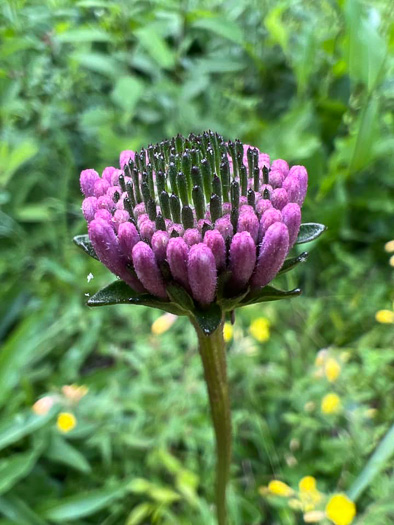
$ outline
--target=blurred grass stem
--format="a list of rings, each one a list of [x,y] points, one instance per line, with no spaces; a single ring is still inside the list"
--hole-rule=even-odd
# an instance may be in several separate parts
[[[210,336],[205,335],[199,327],[193,323],[197,333],[199,344],[199,349],[203,365],[205,379],[207,386],[216,440],[217,459],[216,476],[216,509],[218,525],[227,525],[226,494],[226,489],[229,477],[231,458],[231,424],[230,405],[226,366],[226,352],[223,334],[224,319],[218,327]]]

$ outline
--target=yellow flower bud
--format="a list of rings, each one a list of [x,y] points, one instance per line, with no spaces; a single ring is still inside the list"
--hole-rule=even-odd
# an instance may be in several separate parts
[[[375,318],[377,322],[384,324],[390,324],[394,323],[394,312],[390,310],[385,309],[377,311],[375,317]]]
[[[316,480],[314,477],[310,476],[305,476],[300,480],[299,485],[299,490],[302,492],[315,490],[316,488]]]
[[[325,513],[322,511],[314,510],[308,512],[303,515],[303,518],[305,523],[316,523],[322,521],[325,517]]]
[[[233,337],[233,327],[231,323],[227,322],[224,325],[223,331],[224,341],[227,343],[231,341]]]
[[[391,240],[386,243],[384,247],[385,251],[389,253],[394,252],[394,240]]]
[[[354,502],[349,499],[345,494],[336,494],[331,497],[327,504],[326,509],[326,516],[336,525],[350,525],[352,522],[356,514],[356,508]]]
[[[293,489],[286,484],[281,481],[277,480],[273,480],[269,483],[268,487],[269,491],[273,494],[283,497],[289,497],[294,494],[294,493]]]
[[[37,415],[41,416],[45,416],[50,410],[53,406],[55,402],[55,400],[53,396],[45,396],[36,401],[32,407],[33,412]]]
[[[57,427],[59,431],[63,433],[67,433],[74,429],[76,426],[77,422],[75,416],[71,413],[67,412],[63,412],[58,415],[57,422]]]
[[[252,336],[259,342],[266,342],[270,336],[270,332],[269,328],[270,324],[267,318],[260,317],[254,320],[250,325],[249,330]]]
[[[151,330],[154,335],[160,335],[164,333],[169,330],[175,321],[177,317],[176,315],[169,313],[165,313],[165,314],[161,316],[153,322],[152,327],[151,325]]]
[[[63,394],[67,399],[73,403],[77,403],[86,395],[88,391],[88,387],[87,387],[83,385],[79,386],[74,384],[72,385],[64,385],[61,390]]]
[[[325,369],[324,369],[326,377],[327,378],[329,382],[335,382],[339,376],[341,371],[341,367],[339,363],[335,359],[331,358],[328,358],[325,364]]]
[[[392,255],[389,259],[389,265],[392,267],[394,267],[394,255]]]
[[[323,397],[321,404],[321,409],[324,414],[328,414],[329,415],[338,413],[341,409],[341,401],[338,395],[334,393],[329,393]]]

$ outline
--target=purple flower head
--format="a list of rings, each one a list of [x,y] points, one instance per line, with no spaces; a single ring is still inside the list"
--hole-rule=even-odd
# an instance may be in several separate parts
[[[180,136],[136,152],[127,150],[120,153],[120,169],[111,166],[104,169],[101,177],[92,169],[84,170],[79,180],[85,197],[81,207],[87,223],[90,241],[99,259],[113,272],[138,293],[147,292],[164,301],[173,301],[170,286],[176,285],[184,288],[200,308],[252,289],[266,286],[278,273],[289,250],[296,241],[301,221],[301,208],[307,190],[308,178],[306,169],[302,166],[289,167],[285,160],[277,159],[270,163],[270,157],[256,148],[237,141],[228,143],[218,134],[209,131],[199,135],[191,135],[186,139]]]

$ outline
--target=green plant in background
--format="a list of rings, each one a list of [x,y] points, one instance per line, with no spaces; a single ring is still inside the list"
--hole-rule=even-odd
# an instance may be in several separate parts
[[[289,167],[286,161],[278,159],[271,163],[268,155],[238,141],[226,143],[220,135],[210,131],[184,138],[180,135],[137,152],[127,150],[120,153],[120,170],[113,167],[105,168],[101,177],[92,169],[83,170],[79,179],[84,198],[82,210],[88,225],[89,235],[78,236],[74,240],[88,255],[99,260],[122,279],[103,289],[87,301],[90,306],[129,304],[157,307],[170,313],[188,317],[196,332],[207,386],[216,441],[216,512],[218,525],[227,525],[226,489],[231,466],[231,421],[224,335],[225,314],[233,316],[236,308],[299,295],[300,289],[286,292],[267,286],[279,272],[288,272],[308,258],[305,251],[301,256],[285,259],[295,243],[311,242],[326,229],[320,224],[301,224],[301,208],[307,191],[308,177],[304,166]],[[71,417],[63,413],[61,423],[67,427],[74,422]]]
[[[329,2],[253,1],[203,2],[64,0],[53,2],[3,0],[0,7],[0,388],[0,466],[3,481],[0,492],[0,525],[42,523],[115,524],[124,523],[213,523],[209,489],[214,483],[214,442],[206,407],[206,393],[192,328],[182,316],[159,338],[149,328],[161,319],[153,309],[113,306],[110,317],[105,309],[86,310],[84,293],[91,295],[109,281],[105,268],[70,245],[69,239],[84,230],[75,174],[88,165],[115,165],[117,149],[136,148],[167,136],[210,128],[258,146],[276,157],[305,165],[310,175],[308,197],[303,208],[303,221],[318,219],[329,227],[326,234],[310,244],[308,264],[278,277],[278,288],[303,288],[303,300],[265,303],[263,316],[259,304],[239,309],[235,326],[225,325],[226,337],[233,331],[227,355],[229,380],[232,386],[233,458],[228,501],[229,518],[234,524],[297,525],[303,517],[280,498],[261,496],[258,490],[278,478],[295,490],[300,479],[314,475],[321,493],[346,492],[357,502],[356,524],[381,525],[393,521],[392,480],[393,457],[388,447],[357,497],[349,492],[393,424],[393,273],[382,247],[393,238],[393,57],[392,2],[350,0]],[[333,383],[312,364],[322,348],[341,365],[340,376]],[[75,406],[64,399],[62,387],[74,384],[88,386],[88,394]],[[60,396],[46,416],[31,414],[31,407],[43,396]],[[55,424],[60,413],[73,414],[77,426],[65,434]],[[339,412],[322,414],[322,401],[328,393],[340,398]],[[294,256],[302,255],[302,245],[294,247]]]

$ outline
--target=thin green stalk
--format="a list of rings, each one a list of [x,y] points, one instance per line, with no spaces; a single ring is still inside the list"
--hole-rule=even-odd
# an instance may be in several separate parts
[[[227,525],[226,489],[229,478],[231,459],[231,422],[230,405],[226,366],[226,354],[225,345],[223,337],[223,321],[218,328],[209,336],[205,335],[198,326],[194,324],[198,336],[199,346],[209,398],[212,418],[213,422],[216,440],[217,461],[216,474],[216,508],[218,525]]]

